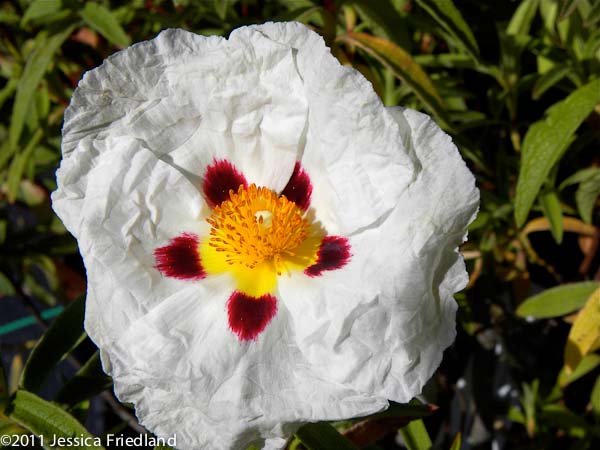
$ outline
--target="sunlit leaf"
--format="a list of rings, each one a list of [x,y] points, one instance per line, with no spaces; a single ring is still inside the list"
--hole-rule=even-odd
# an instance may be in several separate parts
[[[594,354],[588,354],[582,358],[576,368],[572,371],[565,367],[562,368],[558,377],[558,383],[561,388],[563,388],[582,377],[600,365],[600,355]]]
[[[458,432],[455,437],[451,445],[450,450],[460,450],[461,448],[462,439],[461,434],[462,433]]]
[[[573,134],[600,100],[600,79],[594,81],[578,89],[548,110],[546,118],[531,125],[523,141],[521,163],[521,168],[517,183],[515,205],[515,216],[518,227],[522,226],[527,218],[530,209],[541,187],[553,166],[558,162],[566,150]]]
[[[590,296],[594,291],[600,287],[600,282],[588,281],[584,282],[565,284],[546,290],[541,293],[531,297],[524,301],[517,309],[517,315],[524,317],[546,318],[563,316],[579,309],[583,307]]]
[[[9,202],[14,202],[17,196],[18,189],[27,163],[28,163],[32,155],[43,136],[43,132],[42,129],[38,129],[32,137],[23,151],[17,154],[13,159],[9,168],[7,183],[8,198]]]
[[[36,47],[30,54],[19,82],[12,112],[9,134],[10,149],[14,150],[18,143],[25,123],[26,115],[35,95],[36,89],[44,75],[44,74],[54,55],[71,33],[74,27],[70,26],[61,32],[47,38],[43,35],[38,37]]]
[[[59,12],[62,8],[62,0],[33,0],[28,7],[24,14],[21,22],[21,26],[25,25],[29,22],[45,16]]]
[[[562,210],[560,205],[560,201],[555,191],[548,192],[540,196],[540,201],[544,214],[549,221],[551,227],[550,229],[555,240],[559,245],[562,241],[563,235],[563,221]]]
[[[93,437],[88,432],[78,421],[65,411],[52,403],[46,401],[32,393],[26,391],[18,390],[10,400],[6,409],[6,413],[10,418],[36,435],[44,437],[44,448],[50,449],[50,445],[55,437],[80,437],[90,445],[74,445],[67,447],[70,449],[93,450],[102,450],[104,447],[95,445]]]
[[[352,5],[357,8],[363,17],[367,18],[369,22],[380,28],[385,36],[406,50],[410,49],[411,42],[409,34],[407,32],[407,25],[406,21],[396,10],[390,0],[378,0],[376,3],[371,0],[346,0],[342,3]]]
[[[530,27],[538,7],[538,0],[523,0],[517,8],[510,21],[506,30],[507,34],[529,34]]]
[[[69,305],[52,323],[33,349],[26,363],[20,382],[21,387],[30,391],[37,391],[52,369],[75,347],[86,337],[83,329],[84,309],[84,298],[82,297]]]
[[[407,425],[399,430],[404,443],[408,450],[430,450],[432,447],[432,442],[422,420],[419,419],[411,422]]]
[[[600,340],[600,287],[590,294],[584,306],[579,313],[571,328],[565,349],[565,365],[568,373],[574,370],[578,365],[584,356],[593,349],[594,345]]]
[[[455,6],[451,0],[417,0],[417,3],[431,15],[442,27],[449,34],[455,39],[457,44],[463,48],[477,60],[479,53],[479,49],[475,38],[471,30],[463,18],[460,12]]]
[[[296,435],[305,447],[311,450],[328,450],[332,449],[341,450],[358,450],[358,448],[350,441],[341,435],[335,428],[328,424],[323,422],[317,423],[310,423],[301,427],[296,433]]]
[[[19,380],[23,371],[23,360],[20,354],[16,354],[12,359],[9,373],[8,382],[8,388],[9,394],[14,393],[18,388],[19,384]]]
[[[105,7],[100,4],[92,2],[86,2],[80,13],[81,16],[90,27],[98,32],[108,40],[117,46],[122,47],[126,47],[130,45],[131,41],[113,14]]]
[[[600,176],[600,168],[596,167],[587,167],[589,168],[582,169],[578,171],[564,180],[559,186],[559,190],[563,190],[565,188],[574,184],[577,184],[590,179]]]
[[[349,33],[338,37],[338,40],[352,44],[360,48],[375,58],[387,67],[399,78],[410,87],[431,111],[439,117],[445,117],[445,112],[442,104],[442,100],[435,87],[426,73],[414,60],[407,52],[390,41],[385,39],[371,36],[364,33]]]

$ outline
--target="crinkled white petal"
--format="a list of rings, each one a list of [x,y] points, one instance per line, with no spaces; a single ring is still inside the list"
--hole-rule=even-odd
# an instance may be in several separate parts
[[[350,237],[352,258],[344,268],[311,279],[303,275],[280,279],[279,286],[281,296],[292,317],[298,345],[303,354],[323,378],[384,398],[405,402],[418,395],[441,361],[443,350],[453,342],[455,335],[455,318],[456,304],[452,295],[464,287],[468,280],[463,261],[456,248],[465,240],[467,226],[475,217],[479,196],[472,176],[449,137],[426,115],[411,110],[398,108],[389,110],[401,129],[407,151],[417,168],[416,178],[402,194],[392,212],[377,224]]]
[[[89,278],[85,330],[100,347],[104,369],[113,376],[118,398],[135,404],[139,421],[161,437],[176,435],[179,449],[238,449],[253,443],[269,449],[283,448],[286,439],[302,422],[339,419],[373,413],[387,407],[387,399],[405,401],[417,393],[440,361],[441,353],[454,336],[454,292],[465,284],[465,271],[457,250],[478,202],[472,179],[449,139],[426,117],[412,111],[386,111],[367,82],[357,72],[339,65],[319,36],[298,23],[239,28],[226,40],[171,29],[115,55],[84,76],[67,111],[63,133],[63,156],[52,206],[78,240]],[[277,315],[255,341],[241,343],[228,326],[226,301],[235,287],[227,275],[198,281],[181,281],[162,276],[155,267],[154,250],[185,232],[206,236],[208,208],[200,192],[205,169],[215,159],[227,159],[243,172],[248,181],[280,191],[286,184],[298,159],[313,181],[311,211],[330,233],[349,236],[353,257],[346,267],[311,279],[301,274],[279,280]]]
[[[393,118],[389,115],[368,81],[356,70],[343,66],[333,57],[320,36],[299,23],[269,23],[264,25],[238,29],[232,33],[232,38],[240,36],[249,41],[258,32],[275,41],[297,49],[296,56],[297,69],[304,83],[304,94],[308,102],[309,108],[304,147],[299,159],[304,169],[309,173],[313,187],[311,206],[317,218],[330,233],[347,234],[369,226],[391,211],[398,202],[399,197],[413,178],[415,169],[403,146],[402,136]]]

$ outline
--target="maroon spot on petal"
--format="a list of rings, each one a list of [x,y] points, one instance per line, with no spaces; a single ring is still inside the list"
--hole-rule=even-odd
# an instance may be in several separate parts
[[[233,164],[226,160],[217,160],[215,159],[212,164],[207,167],[203,182],[203,192],[207,201],[211,208],[216,206],[228,199],[230,190],[237,191],[240,185],[247,187],[247,182],[243,174],[237,170]]]
[[[231,330],[238,336],[241,341],[246,341],[256,339],[275,315],[277,310],[276,298],[269,294],[267,294],[257,298],[249,296],[236,290],[230,297],[227,304],[229,323]]]
[[[157,263],[155,267],[165,276],[183,280],[197,280],[205,278],[206,274],[201,264],[199,250],[199,240],[198,236],[189,233],[185,233],[180,236],[171,239],[169,245],[158,248],[154,251],[154,256]]]
[[[350,250],[350,246],[347,239],[339,236],[326,236],[322,241],[319,249],[317,253],[317,262],[305,269],[305,273],[311,277],[315,277],[321,275],[323,271],[335,270],[340,268],[347,264],[351,257]]]
[[[289,200],[294,202],[298,207],[304,211],[307,210],[310,205],[310,201],[313,188],[308,175],[301,167],[299,162],[296,162],[293,172],[290,179],[280,195],[284,195]]]

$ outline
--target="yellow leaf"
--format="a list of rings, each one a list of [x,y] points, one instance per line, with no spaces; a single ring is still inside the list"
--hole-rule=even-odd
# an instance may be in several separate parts
[[[600,289],[598,289],[591,294],[586,303],[578,315],[570,331],[566,346],[564,355],[565,361],[565,369],[568,374],[576,368],[583,357],[597,347],[597,343],[600,338]]]

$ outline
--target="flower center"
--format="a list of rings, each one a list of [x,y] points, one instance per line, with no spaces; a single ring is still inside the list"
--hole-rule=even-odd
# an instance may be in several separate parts
[[[311,225],[303,216],[302,210],[284,196],[279,196],[267,188],[252,184],[247,188],[239,187],[237,193],[230,189],[230,198],[214,208],[212,215],[207,220],[211,227],[208,245],[219,254],[229,266],[241,265],[253,270],[262,263],[272,263],[278,275],[282,273],[287,259],[297,256],[298,250],[309,234]]]

